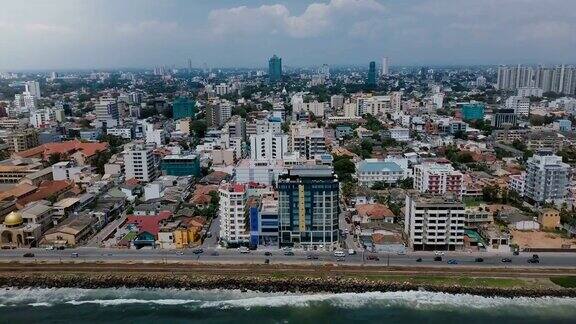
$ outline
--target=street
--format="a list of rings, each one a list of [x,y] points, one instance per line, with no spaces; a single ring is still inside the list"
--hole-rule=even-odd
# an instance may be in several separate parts
[[[159,249],[141,250],[93,248],[86,247],[81,248],[61,250],[27,249],[1,250],[0,255],[0,262],[29,262],[33,261],[70,262],[100,262],[104,261],[145,262],[151,263],[174,262],[229,263],[263,263],[267,258],[271,264],[277,263],[315,265],[340,263],[350,265],[421,267],[447,266],[454,267],[519,267],[576,268],[576,256],[569,253],[539,253],[540,261],[537,265],[526,262],[533,256],[528,253],[522,253],[516,257],[510,254],[482,254],[483,263],[474,260],[480,255],[460,252],[450,252],[443,256],[441,261],[434,261],[435,254],[428,252],[417,252],[404,255],[388,254],[382,253],[369,255],[376,256],[379,260],[368,260],[367,253],[363,257],[362,253],[337,258],[330,252],[307,252],[294,250],[292,256],[284,255],[282,250],[274,250],[270,256],[266,256],[264,251],[254,251],[244,254],[235,249],[205,249],[199,254],[194,254],[192,250],[163,250]],[[508,258],[512,261],[504,264],[501,258]],[[33,253],[34,257],[22,257],[26,253]],[[314,260],[308,259],[309,254],[318,257]],[[456,264],[447,264],[447,260],[455,260]],[[421,262],[416,261],[421,258]],[[75,257],[74,253],[79,255]]]

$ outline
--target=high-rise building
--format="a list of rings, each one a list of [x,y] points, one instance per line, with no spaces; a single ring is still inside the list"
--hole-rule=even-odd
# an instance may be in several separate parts
[[[513,127],[517,125],[517,117],[516,113],[514,109],[498,109],[493,112],[492,125],[493,127],[498,128],[509,127]]]
[[[0,139],[8,145],[8,152],[15,153],[28,150],[35,147],[39,145],[39,137],[38,132],[34,129],[28,128],[30,129],[13,130],[5,132],[0,133]]]
[[[117,101],[115,98],[109,97],[101,98],[99,103],[95,105],[95,112],[97,121],[102,127],[109,128],[118,126],[119,122],[119,113]]]
[[[447,193],[451,193],[458,197],[462,197],[463,187],[463,174],[460,172],[455,170],[451,164],[447,163],[425,163],[414,166],[414,189],[422,193],[428,193],[442,195]]]
[[[280,176],[278,181],[279,203],[278,215],[279,223],[279,245],[310,248],[322,248],[331,250],[338,245],[339,233],[339,182],[331,166],[294,166],[288,173]]]
[[[247,199],[247,191],[245,185],[236,183],[225,183],[219,189],[219,194],[220,198],[219,203],[220,231],[220,240],[227,246],[246,243],[249,243],[250,234],[247,230],[246,225],[246,215],[245,215]]]
[[[41,93],[40,86],[39,82],[35,81],[26,81],[25,84],[25,92],[27,92],[36,97],[37,98],[41,98]]]
[[[405,210],[405,230],[408,240],[408,246],[414,250],[459,250],[463,248],[464,244],[465,229],[464,227],[466,216],[465,205],[454,196],[448,195],[443,196],[424,194],[414,192],[406,195]]]
[[[298,152],[302,158],[313,159],[317,155],[326,153],[326,141],[324,129],[320,128],[310,128],[303,124],[300,124],[291,126],[290,135],[290,144],[291,152]]]
[[[382,60],[382,68],[381,72],[382,76],[386,76],[389,75],[389,58],[387,57],[383,57]]]
[[[275,134],[271,132],[259,135],[250,135],[250,154],[252,160],[263,161],[283,160],[285,155],[288,153],[288,135],[280,134]]]
[[[140,181],[150,182],[156,178],[158,174],[157,169],[156,162],[154,157],[152,148],[142,144],[130,144],[125,146],[124,157],[124,162],[126,175],[126,179],[134,178]]]
[[[552,151],[545,150],[541,150],[528,160],[524,188],[524,195],[536,202],[543,202],[556,199],[561,199],[565,198],[568,192],[569,176],[570,166],[562,161],[562,157],[553,154]]]
[[[528,116],[530,112],[530,99],[526,97],[515,96],[511,96],[506,100],[505,104],[505,108],[514,110],[514,113],[518,115]]]
[[[269,80],[272,82],[276,82],[281,80],[282,76],[282,60],[279,56],[273,55],[269,60]]]
[[[179,97],[174,100],[172,107],[173,115],[173,120],[177,120],[185,118],[194,118],[196,111],[196,102],[187,98]]]
[[[519,65],[514,67],[502,66],[498,68],[497,89],[512,90],[523,88],[534,87],[542,89],[543,92],[553,92],[563,94],[574,94],[576,91],[576,67],[572,66],[559,65],[553,68],[540,66],[535,69],[534,68]]]
[[[376,86],[376,64],[373,60],[369,65],[369,70],[368,72],[366,84],[369,86]]]

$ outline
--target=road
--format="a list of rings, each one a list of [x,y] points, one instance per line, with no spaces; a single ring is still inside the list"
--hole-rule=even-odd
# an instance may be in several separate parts
[[[476,254],[450,252],[443,257],[443,261],[434,261],[434,254],[425,252],[411,253],[406,255],[386,254],[372,254],[378,256],[379,260],[368,260],[360,254],[346,256],[339,261],[330,252],[313,252],[319,258],[313,261],[307,258],[309,254],[303,251],[294,251],[294,256],[286,256],[279,250],[273,251],[271,256],[266,256],[264,251],[251,251],[245,255],[234,249],[206,249],[200,254],[194,254],[192,250],[132,250],[93,248],[86,247],[81,248],[61,250],[27,249],[4,250],[0,251],[0,262],[32,262],[36,261],[69,262],[100,262],[104,261],[115,262],[135,262],[156,263],[173,262],[261,264],[267,259],[273,264],[288,264],[319,265],[332,264],[377,266],[422,267],[487,267],[511,268],[515,267],[528,268],[576,268],[576,255],[568,253],[540,253],[540,264],[531,264],[526,261],[533,255],[522,252],[519,256],[491,254],[482,255],[483,262],[475,262]],[[508,263],[500,262],[503,257],[511,258],[512,262]],[[449,259],[457,260],[457,264],[446,265]],[[22,257],[27,252],[33,253],[35,257]],[[78,253],[78,258],[72,257],[72,253]],[[422,258],[422,262],[417,262],[417,258]]]

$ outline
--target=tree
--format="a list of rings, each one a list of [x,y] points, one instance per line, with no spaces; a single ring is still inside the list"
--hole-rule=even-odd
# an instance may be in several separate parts
[[[196,120],[191,123],[191,130],[194,131],[195,135],[200,138],[204,137],[206,133],[207,127],[206,121],[201,119],[200,120]]]
[[[104,167],[109,161],[112,155],[113,154],[109,151],[103,151],[105,152],[96,151],[96,158],[93,160],[91,165],[96,168],[97,173],[100,174],[104,174]]]
[[[489,202],[496,202],[498,201],[500,188],[498,186],[490,185],[492,186],[487,186],[482,189],[483,199],[484,201]]]
[[[50,166],[55,164],[61,161],[63,157],[61,153],[57,152],[50,154],[48,159],[48,163]]]
[[[334,156],[334,160],[333,164],[334,170],[338,177],[341,182],[352,181],[352,174],[355,173],[355,164],[351,160],[350,156]]]

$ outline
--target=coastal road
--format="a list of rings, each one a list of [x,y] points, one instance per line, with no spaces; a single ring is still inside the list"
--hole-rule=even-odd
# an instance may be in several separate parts
[[[271,264],[322,265],[329,264],[399,267],[449,267],[454,268],[467,267],[530,268],[576,268],[576,255],[569,253],[539,253],[540,264],[531,264],[526,261],[533,255],[525,252],[517,256],[509,254],[476,254],[449,252],[442,257],[442,261],[434,261],[434,254],[423,252],[401,255],[380,253],[370,255],[377,256],[379,260],[367,260],[368,252],[363,257],[362,253],[337,259],[331,252],[315,252],[293,251],[294,255],[290,256],[284,255],[282,250],[269,251],[270,255],[265,255],[265,251],[251,251],[245,255],[234,249],[206,249],[200,254],[194,254],[192,250],[169,250],[155,249],[145,250],[111,249],[83,247],[74,249],[59,250],[27,249],[0,250],[0,262],[40,262],[45,261],[60,262],[128,262],[163,263],[183,262],[210,263],[263,264],[267,258]],[[34,257],[22,257],[26,253],[33,253]],[[502,262],[502,258],[508,258],[512,261],[508,263]],[[475,262],[476,257],[481,257],[484,262]],[[447,260],[455,260],[456,264],[447,264]],[[309,255],[313,255],[318,259],[309,259]],[[421,262],[416,261],[420,258]]]

